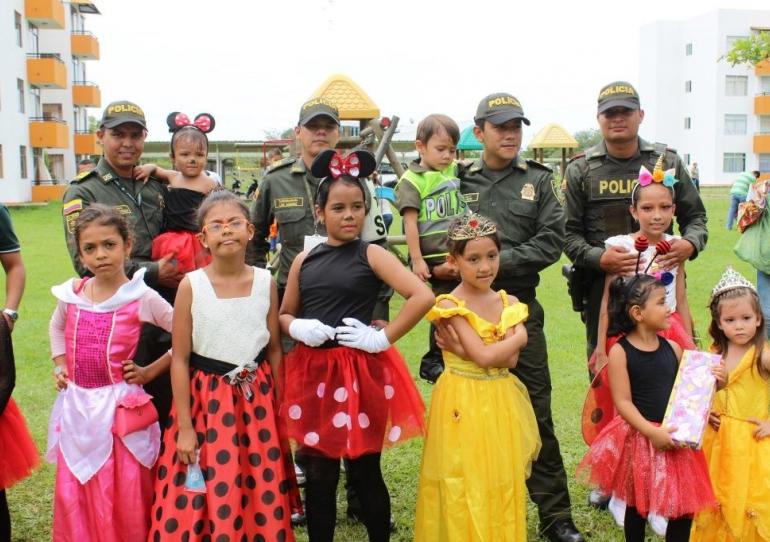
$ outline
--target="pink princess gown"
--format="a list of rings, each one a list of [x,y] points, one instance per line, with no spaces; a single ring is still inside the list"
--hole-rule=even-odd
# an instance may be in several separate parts
[[[58,394],[49,422],[47,460],[57,464],[54,503],[53,541],[58,542],[109,542],[146,540],[149,528],[149,515],[153,491],[152,468],[157,460],[160,443],[160,429],[157,422],[143,429],[119,438],[112,431],[116,407],[126,396],[145,393],[140,386],[123,382],[122,361],[133,357],[143,323],[151,323],[170,332],[172,316],[171,306],[143,283],[144,270],[140,270],[108,300],[95,304],[81,293],[87,280],[72,279],[51,289],[59,303],[51,319],[49,332],[53,357],[65,354],[69,380],[67,388]]]

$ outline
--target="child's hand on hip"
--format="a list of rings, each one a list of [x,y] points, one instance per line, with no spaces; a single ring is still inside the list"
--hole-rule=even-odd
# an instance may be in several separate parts
[[[197,444],[197,438],[195,430],[191,427],[186,428],[180,428],[177,438],[177,455],[180,461],[184,464],[191,464],[196,462],[197,458],[196,450]]]
[[[760,440],[764,438],[770,437],[770,419],[766,420],[761,420],[754,418],[750,418],[748,421],[758,426],[756,430],[753,433],[753,435],[756,440]]]
[[[674,426],[660,426],[653,429],[648,437],[656,449],[661,450],[670,450],[676,448],[676,445],[672,439],[671,433],[678,429]]]
[[[137,366],[133,360],[122,360],[123,375],[124,379],[127,383],[132,384],[143,385],[151,380],[145,367]]]
[[[66,365],[56,365],[53,371],[54,376],[57,390],[60,391],[67,388],[68,380],[68,373]]]

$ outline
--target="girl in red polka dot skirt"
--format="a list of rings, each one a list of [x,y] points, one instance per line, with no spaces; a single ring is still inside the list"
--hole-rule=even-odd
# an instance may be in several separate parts
[[[292,495],[298,496],[289,451],[275,415],[276,390],[273,377],[282,359],[278,318],[277,289],[268,271],[245,265],[245,247],[254,233],[246,206],[228,191],[215,191],[200,205],[198,217],[202,228],[200,239],[214,257],[208,266],[190,273],[181,281],[175,304],[171,375],[174,401],[161,449],[157,472],[149,540],[294,541],[290,523]]]
[[[316,157],[311,169],[313,175],[322,179],[316,196],[315,215],[327,229],[328,238],[308,237],[305,250],[296,257],[291,267],[280,313],[281,328],[298,343],[285,359],[285,394],[281,412],[288,418],[289,434],[300,446],[298,452],[306,469],[306,501],[308,530],[311,541],[332,541],[335,527],[335,495],[339,474],[339,458],[349,458],[349,478],[361,500],[363,520],[371,541],[387,540],[389,536],[390,502],[380,467],[380,452],[384,446],[396,444],[424,433],[424,406],[403,359],[392,344],[416,324],[433,304],[432,291],[382,247],[364,242],[359,238],[370,201],[361,180],[373,172],[376,161],[370,152],[357,151],[344,158],[329,149]],[[394,288],[406,300],[399,314],[383,330],[371,326],[373,309],[383,282]],[[311,247],[313,238],[324,241]]]

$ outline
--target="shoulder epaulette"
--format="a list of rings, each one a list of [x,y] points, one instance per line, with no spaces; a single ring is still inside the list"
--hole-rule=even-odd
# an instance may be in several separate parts
[[[270,166],[267,171],[268,174],[279,169],[283,168],[296,162],[296,157],[290,157],[282,160],[278,163]]]
[[[586,154],[585,152],[581,152],[581,153],[576,154],[569,158],[568,163],[570,163],[578,159],[582,158],[586,156]]]
[[[538,169],[540,169],[551,172],[553,171],[552,168],[547,165],[535,160],[531,159],[527,159],[526,161],[528,165]]]
[[[85,180],[91,176],[97,176],[98,172],[94,169],[92,170],[84,171],[77,174],[71,182],[76,184],[81,182]]]

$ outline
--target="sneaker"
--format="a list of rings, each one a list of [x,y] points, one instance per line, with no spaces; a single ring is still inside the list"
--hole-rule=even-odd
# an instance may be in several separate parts
[[[588,496],[588,505],[594,508],[603,510],[607,508],[610,501],[610,496],[605,495],[600,491],[596,489],[592,489]]]
[[[291,523],[292,527],[295,527],[305,525],[307,519],[305,513],[293,512],[291,515]]]

